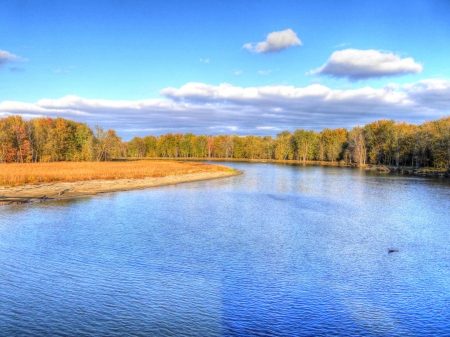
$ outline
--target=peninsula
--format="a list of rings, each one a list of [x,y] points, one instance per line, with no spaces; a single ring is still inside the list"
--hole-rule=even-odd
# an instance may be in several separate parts
[[[237,175],[239,172],[224,166],[183,162],[155,161],[141,161],[137,162],[69,162],[47,163],[17,164],[4,164],[0,173],[0,205],[13,204],[67,198],[112,192],[146,188],[195,181],[213,179]]]

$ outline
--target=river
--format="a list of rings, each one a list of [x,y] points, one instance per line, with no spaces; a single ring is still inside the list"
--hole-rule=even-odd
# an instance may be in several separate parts
[[[281,336],[342,335],[385,336],[450,335],[450,185],[449,179],[427,178],[375,173],[350,168],[240,163],[225,164],[243,171],[243,175],[228,178],[29,205],[13,205],[0,207],[0,336]],[[395,253],[388,253],[388,248],[398,249]]]

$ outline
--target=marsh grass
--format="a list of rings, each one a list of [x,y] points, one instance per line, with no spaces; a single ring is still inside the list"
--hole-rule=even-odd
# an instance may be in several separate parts
[[[19,186],[29,184],[37,184],[57,182],[68,182],[83,181],[99,179],[109,180],[154,177],[161,177],[204,172],[230,171],[229,168],[222,166],[191,162],[155,161],[132,161],[128,162],[63,162],[41,163],[23,163],[0,164],[0,186]]]

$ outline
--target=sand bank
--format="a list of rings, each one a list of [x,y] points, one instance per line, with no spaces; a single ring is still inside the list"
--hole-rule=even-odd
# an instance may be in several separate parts
[[[136,189],[143,189],[153,187],[196,181],[213,179],[233,176],[239,174],[239,172],[227,171],[221,172],[203,172],[169,176],[137,179],[99,180],[92,180],[76,182],[63,182],[35,185],[29,185],[14,187],[0,186],[0,205],[23,203],[30,202],[45,201],[55,199],[69,198],[81,196],[94,195],[101,193],[124,191]]]

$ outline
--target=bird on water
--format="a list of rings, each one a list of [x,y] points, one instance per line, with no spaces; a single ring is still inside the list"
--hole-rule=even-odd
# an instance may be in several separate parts
[[[395,249],[388,248],[388,253],[399,252],[397,251],[399,250]]]

